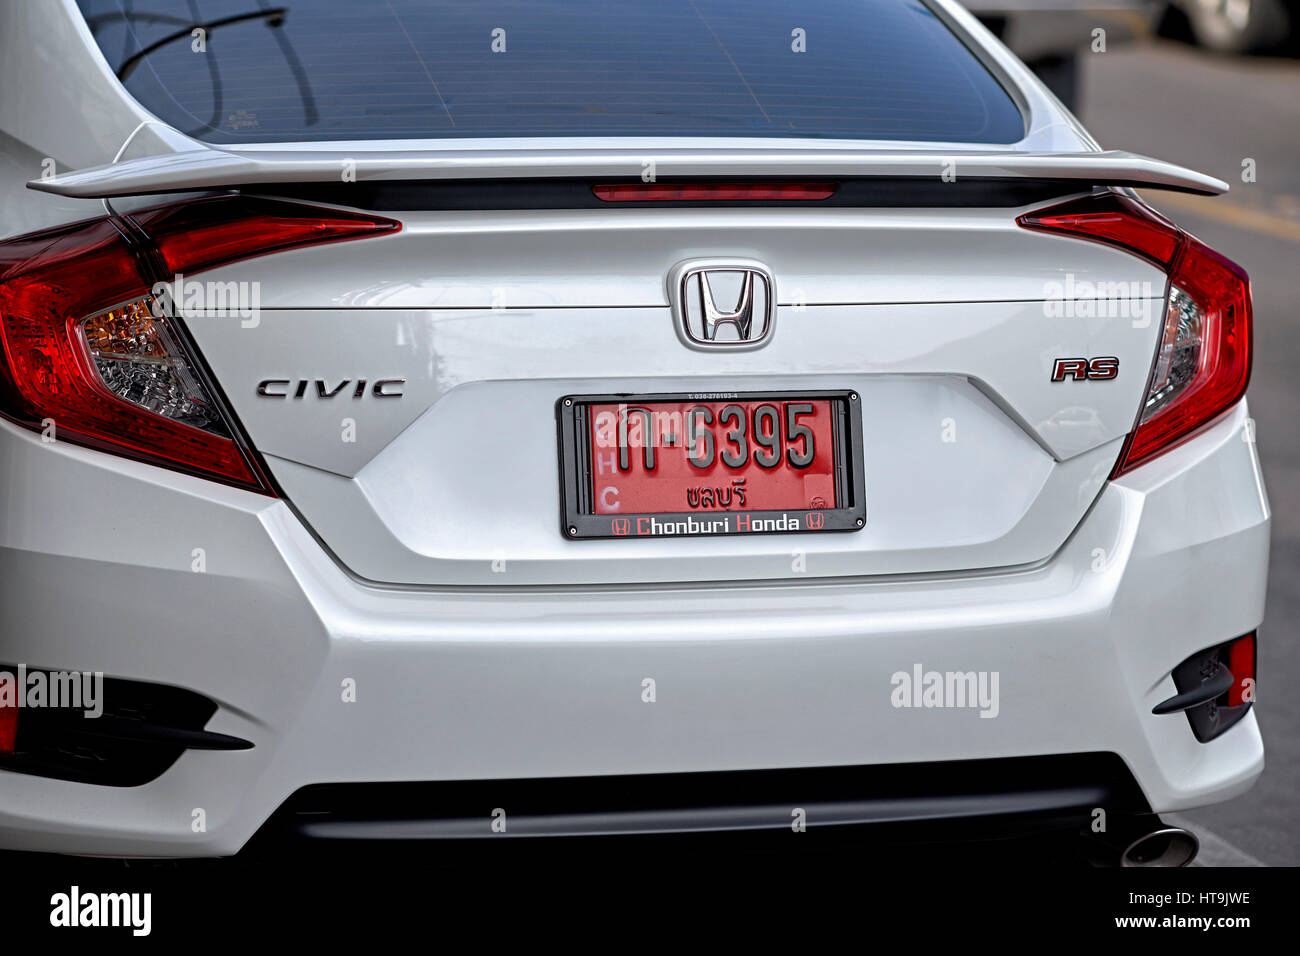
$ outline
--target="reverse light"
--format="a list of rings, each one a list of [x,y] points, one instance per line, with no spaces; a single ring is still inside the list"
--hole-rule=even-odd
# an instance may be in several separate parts
[[[232,196],[196,200],[148,209],[121,219],[107,216],[0,242],[0,416],[25,427],[67,441],[268,494],[274,492],[207,379],[182,323],[166,297],[153,295],[157,283],[244,258],[300,246],[396,231],[400,224],[390,220],[273,201]]]
[[[219,410],[214,406],[190,365],[184,349],[174,333],[166,316],[158,314],[159,304],[151,295],[86,318],[76,326],[102,385],[114,395],[171,420],[181,422],[214,434],[231,437]]]
[[[1162,332],[1142,409],[1111,477],[1116,477],[1185,441],[1244,397],[1250,374],[1252,318],[1249,278],[1240,267],[1181,230],[1142,203],[1118,193],[1099,193],[1018,217],[1020,226],[1113,245],[1147,259],[1162,269],[1169,278]]]
[[[1201,309],[1188,293],[1176,286],[1170,286],[1163,333],[1157,351],[1156,361],[1141,419],[1146,421],[1183,391],[1195,376],[1198,369],[1205,324]]]

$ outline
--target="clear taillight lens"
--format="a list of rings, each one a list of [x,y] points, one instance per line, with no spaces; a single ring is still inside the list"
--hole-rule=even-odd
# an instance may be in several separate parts
[[[1166,319],[1152,379],[1141,420],[1148,421],[1182,392],[1195,377],[1199,364],[1204,326],[1201,310],[1190,296],[1179,287],[1171,287],[1166,310]]]
[[[192,362],[174,333],[158,301],[151,295],[84,319],[79,326],[79,331],[103,386],[118,397],[164,417],[217,435],[231,437],[220,412],[206,392],[193,369]]]

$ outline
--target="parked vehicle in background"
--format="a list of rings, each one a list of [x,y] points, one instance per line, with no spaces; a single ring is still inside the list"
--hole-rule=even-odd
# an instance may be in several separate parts
[[[1300,0],[969,0],[964,5],[1036,73],[1069,109],[1078,111],[1078,54],[1094,50],[1097,29],[1104,30],[1105,49],[1163,32],[1185,36],[1202,47],[1222,53],[1260,53],[1284,47],[1290,41],[1300,20]]]
[[[1250,53],[1263,52],[1281,47],[1290,40],[1300,19],[1300,4],[1295,0],[1173,0],[1167,13],[1185,17],[1193,37],[1198,44],[1209,49],[1225,53]]]
[[[964,5],[1034,71],[1068,108],[1076,110],[1078,103],[1078,55],[1093,48],[1098,39],[1094,32],[1099,29],[1106,31],[1100,39],[1107,48],[1151,36],[1164,9],[1163,0],[985,0],[970,0]]]

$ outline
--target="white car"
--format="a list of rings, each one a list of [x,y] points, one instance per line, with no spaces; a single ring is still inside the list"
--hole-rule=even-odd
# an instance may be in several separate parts
[[[1113,863],[1186,863],[1196,840],[1157,815],[1227,800],[1249,788],[1264,768],[1254,702],[1255,637],[1263,612],[1270,518],[1245,397],[1252,350],[1250,283],[1242,269],[1166,220],[1132,189],[1222,193],[1225,183],[1171,163],[1099,147],[1020,62],[951,0],[858,0],[803,6],[751,2],[315,3],[278,7],[230,1],[2,3],[0,11],[0,848],[128,857],[231,856],[254,839],[431,840],[864,824],[901,834],[1078,831],[1082,846]]]

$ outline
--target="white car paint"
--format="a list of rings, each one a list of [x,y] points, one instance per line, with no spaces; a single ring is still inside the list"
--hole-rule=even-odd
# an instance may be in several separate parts
[[[219,705],[207,729],[251,740],[248,752],[189,752],[153,782],[119,789],[0,771],[0,847],[121,856],[200,856],[236,853],[294,790],[315,783],[519,778],[906,763],[1101,751],[1119,754],[1157,813],[1222,801],[1247,789],[1264,767],[1255,713],[1207,745],[1196,742],[1181,715],[1152,716],[1151,706],[1175,692],[1170,669],[1190,654],[1253,630],[1262,620],[1270,517],[1245,402],[1187,443],[1114,481],[1107,478],[1140,403],[1160,322],[1055,319],[1044,306],[1046,284],[1065,278],[1152,284],[1163,301],[1163,274],[1110,248],[1020,231],[1011,210],[659,210],[402,213],[398,236],[290,252],[220,268],[204,278],[260,283],[265,307],[256,327],[190,315],[193,336],[287,497],[273,499],[39,436],[0,420],[0,661],[83,670],[194,689]],[[565,393],[711,388],[853,388],[864,398],[868,526],[853,534],[673,541],[564,541],[559,529],[553,403]],[[72,2],[0,5],[0,87],[42,90],[42,96],[0,96],[0,225],[8,236],[104,213],[103,201],[25,190],[48,155],[61,171],[135,163],[53,181],[98,198],[107,184],[214,185],[232,162],[274,178],[277,146],[214,151],[162,129],[116,84]],[[773,342],[762,350],[711,356],[680,348],[668,315],[664,276],[676,261],[701,254],[755,257],[774,270],[781,293]],[[1025,140],[975,162],[1019,176],[1095,162],[1110,174],[1214,192],[1224,184],[1165,163],[1105,153],[1007,51],[954,2],[935,3],[1014,92],[1027,118]],[[267,377],[355,377],[359,361],[370,378],[401,372],[409,383],[402,402],[354,409],[358,441],[337,442],[338,412],[257,400],[256,382]],[[888,675],[915,665],[1000,673],[1000,715],[892,708]],[[1106,350],[1128,370],[1112,386],[1046,382],[1053,358]],[[457,142],[419,159],[431,171],[490,161],[521,144]],[[888,163],[918,144],[843,143],[817,163]],[[531,143],[527,169],[566,171],[577,144]],[[410,144],[371,144],[374,175],[394,175]],[[300,144],[284,162],[297,169],[334,161],[329,144]],[[523,425],[505,460],[484,434]],[[109,200],[118,210],[167,200],[153,196]],[[660,688],[654,707],[639,695],[647,676]],[[340,699],[344,680],[356,681],[357,703]],[[957,422],[957,442],[941,440],[946,418]],[[205,809],[206,829],[192,829],[193,808]],[[927,143],[918,164],[945,150]]]

